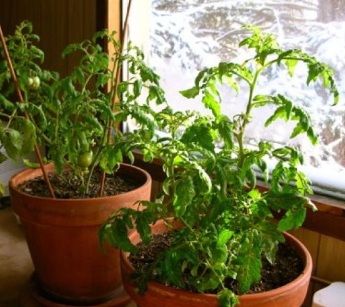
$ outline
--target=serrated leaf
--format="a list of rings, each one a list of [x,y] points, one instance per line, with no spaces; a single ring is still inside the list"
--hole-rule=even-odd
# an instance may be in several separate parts
[[[286,67],[287,65],[289,75],[292,77],[294,75],[295,69],[297,65],[298,61],[295,59],[289,59],[285,61]]]
[[[271,124],[278,119],[285,119],[286,117],[286,111],[284,107],[282,105],[275,110],[274,114],[267,119],[265,123],[265,127],[269,126]]]
[[[19,131],[9,128],[6,129],[2,131],[4,132],[0,135],[0,140],[6,151],[9,157],[15,160],[19,157],[20,157],[22,150],[22,145],[23,141],[22,136]]]
[[[130,162],[131,163],[133,164],[135,160],[135,158],[134,154],[130,151],[128,151],[126,155]]]
[[[234,307],[238,305],[239,303],[239,299],[238,297],[235,293],[230,290],[226,288],[225,288],[221,290],[217,295],[219,307]]]
[[[174,201],[173,202],[174,209],[177,217],[182,217],[185,212],[188,208],[189,205],[192,201],[196,192],[195,191],[193,182],[191,178],[187,177],[177,183],[175,193],[173,197]]]
[[[202,101],[204,104],[206,108],[211,110],[215,117],[219,117],[221,114],[221,110],[219,101],[218,101],[213,93],[209,91],[205,91],[204,95],[203,96]]]
[[[113,246],[119,248],[123,250],[131,253],[135,253],[137,252],[137,248],[130,241],[128,237],[128,233],[127,226],[124,220],[120,218],[118,218],[113,222],[104,228],[105,233],[106,231],[106,237],[108,242]]]
[[[223,116],[219,118],[218,129],[218,131],[220,135],[224,142],[224,147],[227,149],[232,149],[234,146],[234,138],[233,123],[228,117],[224,116]]]
[[[278,226],[278,230],[283,231],[287,231],[293,229],[299,228],[303,223],[305,219],[306,215],[306,208],[302,207],[302,208],[288,210],[282,219],[279,221]]]
[[[230,239],[233,236],[234,232],[230,230],[226,229],[223,229],[219,235],[217,241],[217,246],[219,247],[225,245]]]
[[[9,112],[13,112],[13,111],[15,108],[15,104],[14,104],[10,101],[4,96],[0,93],[0,102],[1,110],[7,110]]]
[[[159,87],[154,85],[149,87],[149,93],[147,98],[147,102],[150,102],[151,100],[155,101],[158,105],[160,105],[166,102],[165,94],[163,90]]]
[[[203,182],[203,183],[205,186],[205,190],[202,192],[206,193],[210,193],[212,188],[212,181],[209,175],[204,168],[203,169],[200,165],[196,165],[197,171],[198,169],[199,177]]]
[[[35,118],[35,122],[38,127],[40,127],[41,130],[46,128],[48,123],[47,122],[47,118],[45,113],[46,112],[42,110],[42,106],[38,106],[31,104],[29,106],[29,111]],[[23,105],[22,103],[21,105]]]
[[[217,244],[216,248],[211,249],[211,263],[213,264],[214,268],[215,269],[223,268],[224,264],[228,258],[228,250],[225,244],[219,245],[218,246],[218,241]],[[218,279],[218,284],[219,282],[219,277]]]
[[[214,143],[214,139],[212,135],[210,127],[207,125],[202,123],[199,125],[193,125],[186,128],[181,138],[181,142],[188,144],[196,143],[201,145],[204,148],[213,151],[215,147]]]
[[[194,98],[199,95],[199,88],[198,88],[196,86],[192,87],[192,88],[180,91],[180,94],[185,97],[188,98]]]
[[[212,271],[208,274],[208,275],[202,278],[199,278],[199,283],[197,288],[199,292],[204,292],[216,289],[219,284],[219,276]]]
[[[261,278],[261,270],[262,266],[261,259],[261,245],[259,235],[254,229],[245,235],[245,240],[242,240],[241,244],[242,244],[240,253],[239,257],[240,257],[241,264],[238,273],[237,279],[239,283],[239,287],[240,293],[246,293],[249,289],[252,284],[259,281]]]
[[[148,210],[144,210],[139,212],[138,212],[136,220],[136,228],[142,240],[145,244],[149,243],[151,239],[151,229],[150,225],[152,224],[152,215]]]
[[[135,80],[134,84],[133,85],[133,90],[135,97],[138,97],[140,95],[142,88],[142,81],[140,80]]]
[[[268,95],[256,95],[253,99],[253,107],[261,107],[266,105],[272,102],[272,97]]]
[[[22,136],[21,153],[19,154],[24,155],[33,152],[34,147],[36,142],[36,130],[34,125],[30,120],[23,117],[19,117],[15,119],[14,119],[11,124],[11,128],[12,128],[18,131]]]
[[[195,254],[194,250],[188,246],[182,246],[184,247],[179,247],[172,249],[167,250],[164,256],[162,269],[164,274],[170,282],[182,288],[184,285],[182,274],[183,273],[182,268],[186,269],[182,264],[186,262],[192,265],[194,264],[197,265],[199,261]]]

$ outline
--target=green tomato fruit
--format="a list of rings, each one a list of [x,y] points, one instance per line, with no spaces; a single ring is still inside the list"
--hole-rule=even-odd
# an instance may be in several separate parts
[[[37,76],[36,76],[33,78],[32,89],[37,90],[40,86],[40,78]]]
[[[28,80],[27,84],[30,89],[32,88],[33,84],[34,83],[33,78],[29,77]]]
[[[40,78],[37,76],[33,77],[29,77],[27,83],[29,89],[32,90],[37,90],[40,86]]]
[[[93,154],[91,150],[90,152],[86,152],[82,153],[78,156],[78,160],[77,162],[78,166],[82,168],[86,168],[90,166],[92,162],[93,156]]]

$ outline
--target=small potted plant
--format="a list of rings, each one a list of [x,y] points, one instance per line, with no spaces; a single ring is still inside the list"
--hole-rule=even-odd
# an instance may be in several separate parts
[[[131,206],[139,200],[150,199],[151,179],[147,172],[130,164],[122,163],[124,158],[134,159],[131,151],[152,135],[153,126],[150,115],[150,104],[164,103],[158,84],[158,76],[143,62],[143,55],[138,48],[129,44],[125,48],[121,42],[115,39],[115,33],[99,32],[91,39],[66,47],[62,55],[66,57],[74,52],[80,57],[80,61],[70,74],[62,78],[56,73],[41,68],[45,53],[36,46],[39,37],[33,33],[31,23],[24,22],[17,27],[14,34],[4,38],[1,50],[0,75],[0,100],[2,125],[0,129],[0,142],[5,151],[0,158],[25,159],[28,166],[34,166],[15,176],[10,180],[9,186],[12,205],[24,228],[35,269],[33,290],[39,299],[66,304],[109,304],[119,306],[129,299],[121,290],[121,279],[119,265],[119,251],[114,249],[105,255],[99,250],[98,229],[111,212],[121,207]],[[137,129],[132,133],[122,132],[120,124],[129,117],[137,121]],[[120,73],[125,64],[131,77],[125,81],[120,80]],[[37,161],[26,161],[26,155],[35,151],[37,155]],[[148,98],[141,103],[137,102],[145,89]],[[114,53],[108,54],[103,46],[108,46]]]
[[[259,115],[253,111],[266,106],[271,106],[265,126],[279,119],[294,125],[290,138],[304,133],[313,144],[318,140],[307,111],[280,93],[273,95],[261,94],[258,82],[262,73],[275,66],[284,66],[292,78],[297,65],[304,67],[307,74],[307,84],[320,80],[334,97],[334,103],[338,102],[338,92],[334,82],[332,71],[328,66],[300,50],[282,50],[272,34],[266,34],[254,27],[248,27],[252,34],[240,43],[240,47],[254,51],[252,57],[240,64],[231,62],[221,62],[218,66],[204,69],[197,76],[193,87],[180,93],[187,98],[197,98],[200,94],[202,105],[210,112],[205,115],[194,112],[174,112],[167,108],[154,115],[157,128],[156,140],[143,149],[143,156],[149,162],[153,157],[162,159],[163,167],[166,177],[162,185],[162,193],[155,201],[143,202],[137,206],[143,210],[124,208],[114,213],[100,229],[100,242],[106,242],[125,251],[121,256],[124,287],[138,306],[215,306],[228,307],[237,305],[246,306],[300,306],[305,298],[311,272],[311,258],[306,248],[287,234],[287,230],[299,228],[304,221],[307,208],[316,209],[308,197],[312,192],[308,178],[300,169],[304,157],[298,148],[262,140],[255,144],[246,142],[248,125]],[[273,267],[280,249],[293,244],[305,267],[300,270],[301,275],[276,289],[257,293],[253,289],[261,284],[264,262]],[[247,85],[247,97],[243,110],[230,117],[223,113],[221,101],[223,97],[220,86],[239,91],[241,81]],[[260,173],[267,187],[259,187],[256,179]],[[241,110],[239,105],[234,110]]]

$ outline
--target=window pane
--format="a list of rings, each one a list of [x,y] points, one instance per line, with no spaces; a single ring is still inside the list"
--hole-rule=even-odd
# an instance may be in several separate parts
[[[320,138],[320,144],[314,147],[303,136],[289,141],[291,146],[302,146],[305,155],[308,172],[319,192],[320,187],[327,193],[340,197],[344,197],[345,186],[343,178],[345,178],[345,109],[344,105],[345,81],[345,0],[254,0],[250,1],[234,0],[152,0],[150,63],[162,77],[162,81],[169,101],[175,108],[180,110],[193,108],[193,102],[189,102],[179,96],[178,91],[192,86],[196,71],[206,66],[217,65],[220,60],[242,61],[249,56],[236,48],[246,33],[241,26],[248,24],[257,25],[262,29],[275,34],[281,46],[285,48],[299,48],[318,57],[335,69],[337,84],[340,90],[341,100],[337,107],[332,106],[327,94],[316,83],[315,88],[308,87],[301,71],[294,79],[287,79],[285,71],[271,70],[261,81],[262,93],[280,93],[289,97],[293,101],[308,108],[317,128]],[[253,139],[268,139],[284,143],[288,142],[289,131],[284,124],[273,126],[269,129],[263,129],[266,111],[262,109],[259,123],[254,123],[247,137]],[[237,113],[239,102],[246,89],[244,87],[239,95],[224,93],[223,111],[230,114],[235,105]]]

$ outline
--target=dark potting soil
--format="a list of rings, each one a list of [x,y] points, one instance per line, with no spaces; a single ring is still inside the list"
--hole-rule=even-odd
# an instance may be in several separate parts
[[[85,194],[80,191],[80,180],[71,176],[67,171],[58,176],[54,173],[49,173],[49,178],[55,194],[56,198],[67,199],[90,198],[94,198],[99,197],[100,184],[102,175],[101,172],[94,172],[89,188],[89,192]],[[142,184],[133,178],[116,173],[112,176],[107,174],[105,182],[104,196],[108,196],[117,195],[134,189],[140,186]],[[18,189],[23,192],[31,195],[43,197],[51,197],[49,190],[42,176],[23,183],[18,186]]]
[[[294,248],[289,243],[281,243],[276,254],[275,262],[272,266],[266,259],[262,259],[262,276],[261,281],[253,285],[252,286],[248,293],[257,293],[272,290],[288,283],[297,278],[301,273],[303,271],[304,265],[303,261]],[[129,256],[129,260],[136,269],[142,268],[146,265],[154,262],[157,257],[157,255],[170,245],[172,235],[168,233],[161,235],[154,235],[151,244],[146,246],[139,243],[137,246],[140,251],[136,254],[132,254]],[[235,293],[239,294],[237,283],[233,280],[228,280],[226,286]]]

